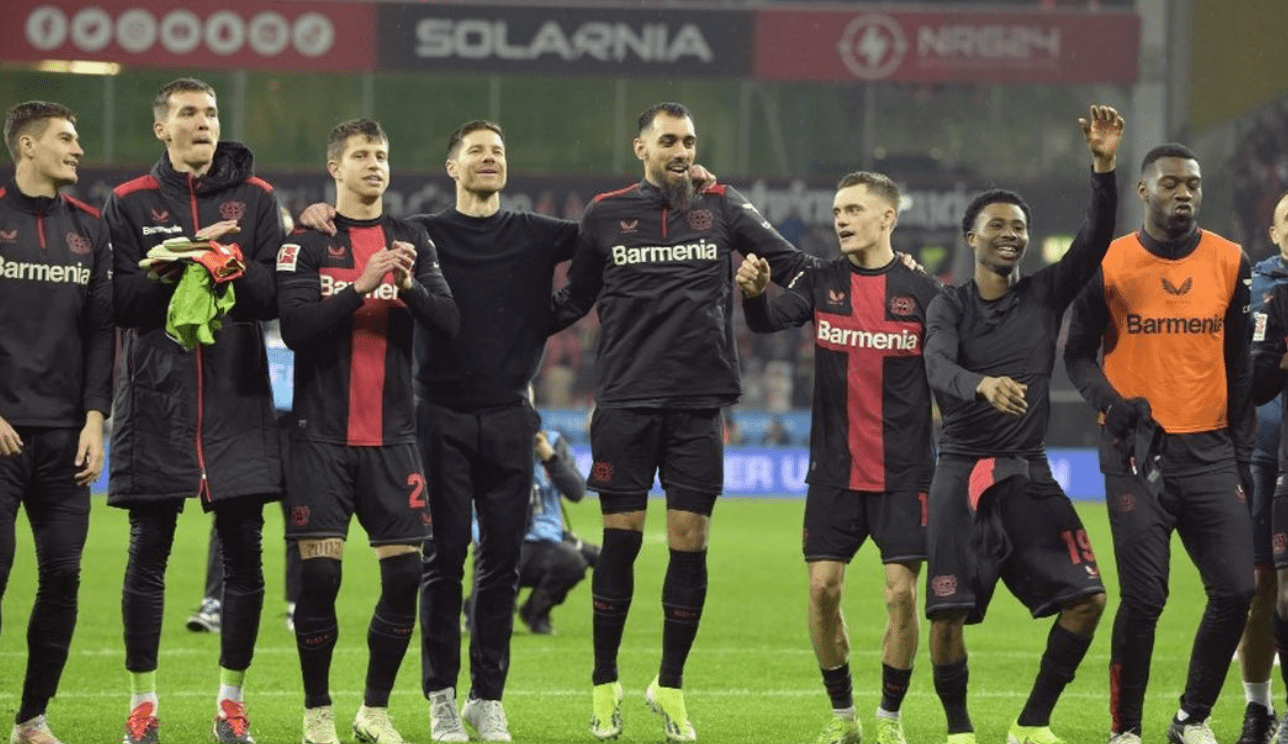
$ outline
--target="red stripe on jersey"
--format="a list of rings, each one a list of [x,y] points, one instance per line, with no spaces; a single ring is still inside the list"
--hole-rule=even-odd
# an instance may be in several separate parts
[[[977,511],[979,503],[984,493],[996,483],[995,471],[996,467],[996,458],[984,458],[977,461],[970,474],[968,482],[968,492],[969,504],[972,511]]]
[[[378,446],[384,443],[384,391],[388,345],[387,333],[389,302],[368,297],[353,316],[348,409],[347,444],[351,446]],[[386,247],[386,239],[382,226],[354,228],[349,231],[354,263],[354,280],[359,276],[371,256]],[[381,282],[392,282],[392,276],[387,274]]]
[[[885,491],[885,442],[883,433],[884,355],[875,354],[849,353],[847,361],[847,401],[848,445],[851,457],[850,490]],[[886,290],[886,278],[885,274],[869,277],[851,275],[851,322],[858,328],[873,328],[883,325]]]
[[[886,491],[886,439],[884,430],[885,360],[891,357],[921,356],[922,331],[919,322],[887,320],[887,274],[869,275],[851,274],[849,287],[850,315],[815,312],[816,346],[845,355],[847,383],[846,408],[847,445],[851,463],[848,485],[849,490]]]
[[[63,197],[69,204],[87,213],[96,218],[100,218],[100,214],[99,210],[88,204],[73,197],[64,194]],[[0,192],[0,196],[3,196],[2,192]]]
[[[601,193],[595,196],[592,200],[596,203],[606,199],[622,195],[637,188],[639,184],[637,183],[617,190]]]
[[[123,197],[138,190],[154,190],[159,189],[159,182],[149,174],[131,180],[117,186],[113,191],[116,196]]]
[[[257,186],[267,193],[273,193],[273,187],[266,181],[256,176],[252,176],[251,178],[247,179],[246,183]]]

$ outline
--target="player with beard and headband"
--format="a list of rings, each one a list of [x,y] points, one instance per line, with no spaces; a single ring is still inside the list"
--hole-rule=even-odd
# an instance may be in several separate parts
[[[556,331],[584,316],[597,301],[601,325],[595,364],[597,383],[591,437],[594,464],[587,485],[598,492],[604,517],[602,551],[592,579],[594,656],[591,732],[600,740],[620,736],[622,688],[618,680],[617,656],[634,591],[633,570],[641,546],[649,490],[658,471],[667,499],[667,537],[671,555],[662,590],[664,621],[660,671],[646,690],[646,702],[661,716],[667,741],[695,741],[681,689],[684,665],[697,632],[707,589],[706,547],[711,513],[723,485],[722,407],[736,403],[741,393],[733,317],[733,252],[766,258],[775,277],[791,277],[818,261],[795,249],[734,189],[721,185],[695,189],[690,171],[696,153],[697,137],[691,113],[679,103],[660,103],[642,112],[633,148],[645,171],[640,183],[596,197],[583,215],[578,246],[566,286],[554,297]]]
[[[966,209],[961,229],[975,256],[975,277],[945,291],[930,304],[926,326],[926,370],[943,415],[940,454],[930,489],[926,612],[931,621],[930,646],[935,688],[947,716],[948,744],[974,744],[976,739],[967,708],[968,667],[963,625],[982,621],[999,578],[1036,618],[1056,615],[1029,697],[1008,733],[1007,744],[1061,744],[1050,728],[1050,713],[1087,652],[1106,600],[1090,541],[1073,506],[1052,475],[1043,444],[1050,416],[1049,385],[1064,311],[1095,274],[1112,238],[1117,207],[1116,156],[1123,132],[1123,119],[1109,106],[1092,106],[1080,125],[1093,160],[1092,193],[1086,217],[1070,248],[1058,262],[1023,277],[1019,267],[1027,245],[1031,210],[1018,194],[998,189],[978,195]]]
[[[1142,734],[1142,714],[1157,621],[1167,600],[1172,532],[1178,532],[1205,585],[1208,603],[1195,637],[1186,686],[1166,738],[1174,744],[1210,744],[1216,741],[1208,721],[1240,638],[1254,590],[1253,538],[1246,497],[1251,488],[1250,460],[1256,431],[1248,332],[1250,267],[1241,247],[1197,225],[1202,199],[1202,172],[1194,153],[1180,144],[1164,144],[1146,153],[1136,191],[1146,210],[1141,230],[1114,240],[1095,279],[1073,307],[1065,356],[1070,378],[1104,419],[1099,452],[1122,598],[1113,627],[1110,668],[1112,739],[1115,744],[1139,744]],[[1132,455],[1131,441],[1154,426],[1164,443],[1158,463]],[[1103,363],[1096,359],[1103,345]]]
[[[72,110],[58,103],[32,101],[16,105],[5,115],[4,138],[15,165],[13,178],[0,187],[0,231],[3,235],[5,271],[0,278],[0,425],[0,595],[4,594],[16,554],[16,522],[20,506],[25,512],[35,546],[37,588],[27,625],[26,664],[10,744],[61,744],[47,725],[46,711],[62,676],[76,624],[82,555],[89,528],[90,488],[104,465],[103,423],[110,410],[114,343],[108,230],[95,209],[59,192],[62,187],[77,183],[81,150]],[[10,679],[16,682],[16,665],[10,667]]]
[[[925,535],[927,496],[934,465],[930,392],[922,356],[926,309],[941,289],[938,281],[899,262],[891,244],[901,198],[898,186],[884,174],[861,172],[847,174],[838,184],[832,215],[842,257],[794,276],[780,298],[764,295],[771,272],[765,259],[746,258],[737,273],[748,327],[757,332],[770,332],[812,321],[815,326],[815,379],[802,551],[809,567],[809,631],[833,712],[816,744],[859,744],[863,729],[854,707],[849,662],[849,637],[841,606],[846,567],[870,535],[881,550],[888,621],[882,647],[882,698],[877,713],[877,744],[905,744],[899,711],[910,682],[918,638],[916,580],[926,553]]]

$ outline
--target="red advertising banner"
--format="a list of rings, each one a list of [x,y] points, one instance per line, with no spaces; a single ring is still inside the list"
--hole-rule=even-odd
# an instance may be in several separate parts
[[[1139,67],[1140,19],[1132,12],[1069,13],[1049,12],[1002,13],[934,12],[886,12],[783,9],[757,12],[753,76],[765,80],[1002,83],[1007,82],[1077,84],[1136,82]]]
[[[113,62],[126,65],[210,68],[288,69],[338,71],[372,70],[375,66],[375,8],[371,3],[275,1],[271,0],[231,3],[214,0],[14,0],[6,5],[6,15],[15,23],[0,50],[0,59],[11,61],[76,60]]]

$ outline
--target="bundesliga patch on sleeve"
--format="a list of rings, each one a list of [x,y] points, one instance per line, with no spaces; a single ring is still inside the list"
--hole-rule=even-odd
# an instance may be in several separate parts
[[[300,249],[299,244],[286,243],[281,246],[278,253],[276,271],[288,271],[292,272],[296,271],[298,256]]]
[[[1254,324],[1253,342],[1260,342],[1265,341],[1268,317],[1266,313],[1258,312],[1253,314]]]

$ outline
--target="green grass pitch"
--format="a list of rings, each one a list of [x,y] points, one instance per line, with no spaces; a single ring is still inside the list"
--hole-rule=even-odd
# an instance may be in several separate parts
[[[686,700],[701,743],[812,742],[830,710],[806,633],[806,573],[798,550],[803,500],[724,500],[716,508],[710,545],[710,589],[701,629],[685,674]],[[60,693],[49,709],[52,728],[69,744],[118,742],[129,703],[119,607],[128,536],[126,515],[96,498],[83,572],[80,619]],[[589,581],[584,581],[554,614],[555,637],[532,637],[517,621],[505,704],[516,743],[588,742],[591,665]],[[209,741],[217,681],[217,638],[186,631],[183,622],[200,599],[209,519],[192,507],[181,518],[170,567],[158,683],[162,742],[169,744]],[[971,664],[970,703],[980,742],[999,742],[1024,702],[1051,621],[1035,621],[1001,588],[985,624],[966,629]],[[260,744],[300,741],[302,693],[294,640],[283,625],[281,511],[269,506],[265,531],[268,596],[255,661],[247,680],[247,701],[255,735]],[[636,596],[620,658],[625,694],[623,743],[660,741],[661,723],[643,706],[643,691],[658,666],[661,625],[660,588],[666,559],[663,504],[654,499],[643,551],[636,568]],[[1170,602],[1159,627],[1146,714],[1146,741],[1161,741],[1184,683],[1191,642],[1205,600],[1197,574],[1175,541]],[[1108,728],[1107,693],[1108,636],[1117,599],[1110,538],[1103,504],[1080,504],[1109,588],[1110,607],[1086,661],[1056,710],[1052,726],[1072,744],[1105,741]],[[348,726],[359,704],[366,659],[365,628],[379,587],[375,558],[355,524],[339,600],[341,632],[331,679],[340,739],[352,742]],[[868,544],[849,570],[844,606],[850,630],[856,701],[869,733],[879,697],[879,645],[884,622],[880,572],[874,546]],[[35,570],[29,527],[19,521],[17,559],[3,604],[4,632],[0,636],[0,708],[11,718],[17,707],[25,652],[25,621],[34,594]],[[944,741],[944,718],[932,688],[924,621],[912,687],[904,706],[905,731],[913,744]],[[429,744],[427,705],[419,695],[419,649],[413,643],[391,702],[392,714],[407,741]],[[1244,702],[1234,663],[1212,722],[1220,742],[1237,739]],[[593,498],[570,509],[572,523],[585,538],[598,539],[598,510]],[[460,690],[468,689],[468,652]],[[1284,699],[1276,670],[1276,699]]]

